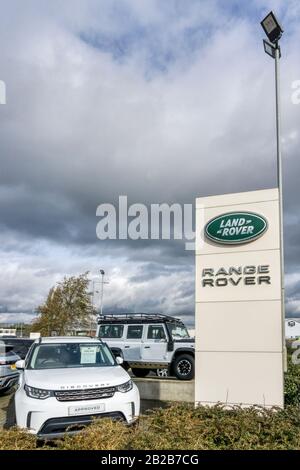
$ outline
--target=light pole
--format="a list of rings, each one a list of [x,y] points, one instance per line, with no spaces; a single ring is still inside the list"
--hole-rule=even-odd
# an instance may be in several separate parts
[[[100,301],[100,314],[102,317],[103,309],[103,304],[104,288],[104,284],[109,284],[109,281],[104,281],[105,271],[102,269],[100,269],[101,281]]]
[[[284,267],[284,254],[283,231],[283,202],[282,179],[282,163],[281,140],[281,117],[280,94],[280,66],[281,50],[279,45],[279,41],[284,31],[273,12],[272,11],[260,22],[268,38],[268,41],[264,39],[263,42],[265,52],[275,60],[275,86],[276,108],[276,133],[277,155],[277,182],[279,194],[279,219],[280,231],[281,275],[281,294],[282,334],[282,344],[284,355],[284,371],[287,371],[287,361],[285,343],[285,290]]]
[[[90,296],[92,307],[92,311],[90,319],[90,336],[92,336],[93,327],[93,323],[96,319],[97,321],[97,311],[95,312],[96,309],[94,308],[95,306],[95,293],[99,293],[99,291],[97,291],[95,287],[96,283],[95,281],[91,281],[92,285],[92,291],[88,292],[89,297]],[[96,313],[94,316],[94,312]]]

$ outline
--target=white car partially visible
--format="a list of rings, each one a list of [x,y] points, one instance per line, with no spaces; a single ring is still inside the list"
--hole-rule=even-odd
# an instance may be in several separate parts
[[[19,374],[15,366],[16,362],[20,360],[20,358],[13,350],[13,345],[6,344],[5,342],[0,339],[0,394],[4,393],[8,391],[18,382]]]
[[[79,430],[96,419],[105,417],[122,420],[128,424],[132,423],[139,417],[140,403],[139,391],[126,371],[121,367],[122,358],[115,358],[107,345],[98,339],[78,337],[52,337],[36,340],[25,361],[18,361],[16,365],[20,372],[19,386],[15,396],[16,421],[18,426],[25,429],[41,438],[50,439],[61,436],[68,432],[73,433]]]

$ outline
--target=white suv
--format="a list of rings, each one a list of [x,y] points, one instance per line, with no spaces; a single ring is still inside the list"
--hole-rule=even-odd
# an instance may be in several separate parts
[[[169,375],[174,375],[180,380],[190,380],[194,378],[194,367],[195,343],[194,338],[190,337],[187,329],[182,321],[176,318],[160,314],[133,314],[103,315],[98,318],[98,322],[99,326],[97,335],[107,343],[115,355],[122,356],[124,360],[123,366],[128,369],[130,368],[136,377],[144,377],[148,375],[151,370],[156,371],[157,375],[163,375],[165,371]]]
[[[139,392],[136,386],[131,380],[127,372],[120,366],[123,359],[119,357],[115,358],[107,345],[98,339],[86,337],[52,337],[50,338],[41,338],[35,341],[24,361],[18,361],[16,365],[21,372],[19,382],[19,386],[15,396],[16,422],[19,427],[26,428],[32,433],[43,439],[49,439],[62,436],[66,432],[76,432],[96,418],[106,417],[123,420],[129,424],[135,421],[139,414],[140,404]]]

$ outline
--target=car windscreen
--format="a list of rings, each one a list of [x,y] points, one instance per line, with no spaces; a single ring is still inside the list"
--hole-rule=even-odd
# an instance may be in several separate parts
[[[186,339],[190,338],[187,328],[183,325],[179,324],[170,324],[172,323],[168,324],[168,327],[173,339],[177,340],[180,339]]]
[[[40,344],[35,346],[30,356],[27,368],[36,370],[47,369],[74,368],[101,367],[113,366],[116,365],[115,359],[106,344],[94,343],[56,343],[52,344]]]

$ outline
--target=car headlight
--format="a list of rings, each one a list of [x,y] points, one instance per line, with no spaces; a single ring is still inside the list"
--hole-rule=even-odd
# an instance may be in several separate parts
[[[133,384],[132,380],[129,380],[129,381],[116,387],[117,391],[123,393],[129,392],[133,388]]]
[[[40,399],[44,400],[54,395],[53,394],[52,391],[48,390],[45,390],[29,386],[25,384],[24,388],[28,397],[34,398],[36,399]]]

